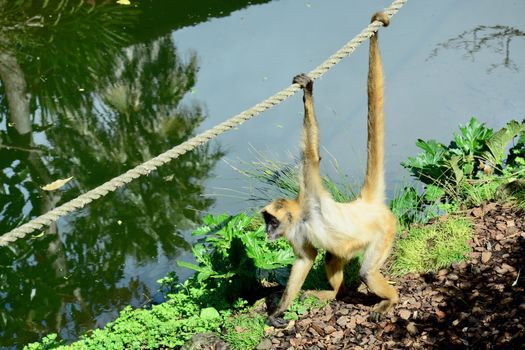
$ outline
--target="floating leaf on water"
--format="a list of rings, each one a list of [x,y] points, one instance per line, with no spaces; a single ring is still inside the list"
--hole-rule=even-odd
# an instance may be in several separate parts
[[[69,182],[74,177],[70,177],[65,179],[60,179],[53,182],[42,187],[40,188],[43,190],[48,191],[52,191],[60,188]]]
[[[131,4],[129,0],[117,0],[116,3],[122,5],[129,5]]]

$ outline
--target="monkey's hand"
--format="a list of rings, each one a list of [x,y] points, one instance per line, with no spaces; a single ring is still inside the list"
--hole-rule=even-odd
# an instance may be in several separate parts
[[[386,13],[382,12],[376,12],[372,17],[371,22],[378,21],[382,22],[384,27],[387,27],[390,23],[390,19]]]
[[[377,323],[382,319],[383,314],[378,312],[372,311],[371,311],[369,315],[370,322],[371,321]]]
[[[276,315],[270,315],[267,320],[267,324],[268,324],[276,328],[284,328],[287,326],[289,322],[285,320],[284,319],[282,316]]]
[[[293,83],[295,84],[299,84],[303,90],[304,89],[311,91],[313,87],[313,81],[310,77],[305,74],[299,74],[293,78]]]

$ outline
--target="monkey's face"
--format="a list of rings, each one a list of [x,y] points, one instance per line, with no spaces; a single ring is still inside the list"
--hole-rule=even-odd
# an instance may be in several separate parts
[[[265,221],[267,235],[269,240],[274,240],[280,237],[294,225],[299,215],[300,208],[297,201],[286,199],[277,199],[270,203],[270,204],[263,208],[261,212]]]

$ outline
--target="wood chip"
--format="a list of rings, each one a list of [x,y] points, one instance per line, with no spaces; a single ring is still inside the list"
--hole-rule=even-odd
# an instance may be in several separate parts
[[[481,208],[477,207],[479,208],[474,208],[472,211],[472,213],[475,217],[479,217],[478,218],[483,216],[483,212]]]
[[[406,309],[403,309],[399,310],[399,315],[402,319],[407,320],[410,318],[411,314],[412,313],[408,310]]]
[[[340,330],[333,332],[331,335],[333,339],[337,342],[338,341],[342,338],[343,338],[344,334],[345,333],[341,330]]]
[[[338,318],[336,322],[339,326],[344,327],[349,323],[350,319],[348,316],[340,316],[342,317]]]
[[[320,322],[316,321],[314,321],[311,326],[311,328],[315,330],[318,334],[323,335],[325,334],[325,330],[324,332],[325,325]]]
[[[327,326],[326,326],[324,330],[326,334],[330,334],[336,331],[336,330],[333,326],[329,325]]]
[[[418,332],[418,330],[414,322],[409,322],[406,327],[407,330],[410,335],[415,336]]]

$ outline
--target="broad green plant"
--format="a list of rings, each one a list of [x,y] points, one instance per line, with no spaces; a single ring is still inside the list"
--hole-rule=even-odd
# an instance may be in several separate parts
[[[252,217],[242,213],[236,216],[220,215],[216,216],[210,215],[203,218],[204,225],[193,232],[193,235],[201,237],[201,241],[194,245],[192,249],[196,263],[178,261],[178,265],[196,271],[194,279],[204,284],[205,288],[215,290],[218,295],[226,298],[225,303],[232,303],[236,299],[247,294],[255,296],[261,271],[278,269],[292,264],[294,260],[294,254],[289,244],[284,239],[271,242],[266,239],[266,233],[263,225]]]
[[[466,192],[462,190],[466,183],[483,178],[483,169],[488,169],[497,175],[502,174],[506,164],[516,164],[522,161],[523,150],[525,127],[525,122],[510,121],[506,126],[495,132],[483,123],[479,123],[475,118],[471,118],[468,124],[459,127],[459,132],[455,133],[453,139],[448,146],[434,140],[427,141],[419,139],[415,144],[423,151],[414,157],[410,157],[402,165],[406,168],[419,180],[428,185],[435,185],[444,189],[447,198],[463,199]],[[508,158],[506,152],[507,146],[519,135],[519,142],[512,148]]]

